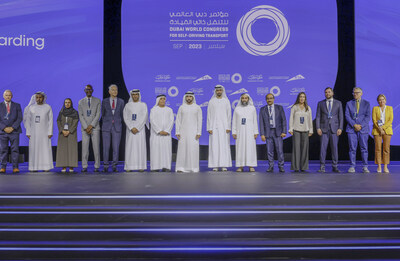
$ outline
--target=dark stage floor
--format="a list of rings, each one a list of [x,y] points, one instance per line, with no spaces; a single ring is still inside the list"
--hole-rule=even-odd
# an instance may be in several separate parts
[[[59,172],[42,173],[44,172],[33,173],[27,172],[27,164],[20,165],[21,174],[0,174],[0,194],[15,193],[43,194],[64,193],[107,193],[130,194],[226,194],[293,193],[343,192],[350,193],[377,193],[400,192],[400,163],[391,163],[390,168],[391,174],[376,174],[376,166],[371,162],[370,168],[371,174],[361,174],[361,167],[356,168],[358,172],[353,174],[347,173],[347,164],[338,165],[343,173],[318,173],[319,164],[316,162],[310,163],[310,173],[295,173],[290,171],[290,163],[285,164],[286,173],[278,173],[278,167],[275,168],[276,173],[266,173],[265,163],[258,167],[255,173],[244,172],[238,173],[233,171],[223,172],[216,172],[208,171],[206,161],[201,161],[201,173],[149,172],[138,173],[140,172],[96,173],[91,172],[85,173],[63,174]],[[331,167],[327,165],[327,171],[330,171]],[[123,170],[122,163],[118,169]],[[8,167],[7,171],[12,172]]]

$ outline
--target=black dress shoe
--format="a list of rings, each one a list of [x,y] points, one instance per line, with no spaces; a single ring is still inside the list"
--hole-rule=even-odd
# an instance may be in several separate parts
[[[108,172],[108,167],[105,167],[103,170],[103,172]]]
[[[279,172],[284,173],[285,171],[283,167],[279,167]]]
[[[325,172],[325,167],[321,167],[318,171],[320,173],[325,173],[326,171]]]
[[[81,171],[82,173],[87,172],[87,168],[83,168]]]
[[[95,168],[94,171],[95,172],[99,172],[99,168]]]
[[[336,173],[340,173],[341,172],[337,167],[333,167],[332,171]]]
[[[113,167],[112,170],[114,172],[118,172],[118,171],[117,167]]]
[[[266,172],[273,172],[274,171],[274,167],[269,167]]]
[[[301,170],[302,173],[308,173],[310,171],[305,170]]]

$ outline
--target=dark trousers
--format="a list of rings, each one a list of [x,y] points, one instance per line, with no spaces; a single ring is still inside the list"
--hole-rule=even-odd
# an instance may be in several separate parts
[[[103,149],[103,164],[105,168],[108,168],[109,164],[109,156],[110,144],[112,144],[113,158],[112,166],[114,167],[118,164],[119,156],[119,149],[121,138],[121,132],[116,131],[114,125],[111,131],[112,132],[102,131]]]
[[[10,142],[11,154],[11,160],[13,167],[14,168],[18,168],[19,148],[19,133],[3,133],[5,134],[0,134],[0,147],[1,149],[0,154],[1,166],[2,168],[6,168],[7,163],[8,159],[8,146]]]
[[[292,158],[291,169],[296,171],[303,170],[307,170],[309,167],[309,135],[308,137],[309,132],[305,132],[293,131],[292,148]]]
[[[323,133],[321,137],[320,138],[320,162],[321,166],[325,166],[326,155],[329,142],[330,143],[332,162],[332,166],[337,168],[338,164],[338,147],[337,149],[339,137],[335,134],[337,133],[332,133],[330,129],[327,133]]]
[[[266,137],[267,153],[267,157],[269,162],[269,166],[272,167],[274,164],[274,152],[276,148],[278,159],[278,166],[283,168],[284,164],[283,144],[283,140],[282,137],[273,135],[270,137]]]
[[[350,166],[351,167],[355,167],[356,165],[356,154],[358,142],[360,145],[362,159],[362,163],[363,167],[367,167],[368,165],[368,140],[369,134],[367,133],[363,133],[358,132],[354,133],[348,133],[349,148]]]

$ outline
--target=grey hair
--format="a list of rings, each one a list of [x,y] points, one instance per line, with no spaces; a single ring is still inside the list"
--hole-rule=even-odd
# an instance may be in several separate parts
[[[110,91],[112,87],[116,87],[118,90],[118,86],[115,84],[111,84],[108,88],[109,92]]]
[[[12,91],[8,89],[3,92],[3,97],[6,92],[10,92],[12,95]]]
[[[361,88],[359,87],[355,87],[353,88],[353,92],[356,90],[358,90],[362,92],[363,92]]]

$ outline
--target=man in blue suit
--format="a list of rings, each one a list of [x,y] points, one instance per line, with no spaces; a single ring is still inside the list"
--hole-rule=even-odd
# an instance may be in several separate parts
[[[356,86],[353,90],[353,95],[354,99],[346,103],[345,116],[347,123],[346,131],[348,135],[349,145],[350,168],[348,170],[349,173],[354,173],[356,164],[356,154],[358,142],[360,144],[363,166],[363,173],[369,173],[368,166],[368,146],[369,126],[369,122],[371,115],[370,104],[368,101],[361,99],[362,95],[362,89]]]
[[[343,129],[343,110],[341,102],[333,98],[333,90],[330,86],[325,89],[325,97],[327,98],[319,102],[317,106],[316,119],[316,126],[318,135],[321,137],[320,154],[320,167],[319,172],[324,173],[325,171],[325,164],[326,154],[329,141],[330,143],[331,152],[332,160],[332,171],[337,173],[341,171],[338,168],[338,141]]]
[[[5,90],[3,94],[4,101],[0,105],[0,154],[1,166],[0,173],[5,173],[6,169],[8,154],[8,145],[10,142],[11,152],[11,159],[13,167],[13,173],[19,173],[18,165],[19,151],[19,136],[21,132],[22,111],[20,104],[11,101],[12,97],[12,92],[9,90]]]
[[[269,167],[266,172],[274,172],[274,150],[276,149],[278,157],[278,164],[280,172],[285,172],[284,167],[283,140],[286,135],[287,131],[287,126],[286,119],[283,107],[279,105],[274,104],[274,95],[270,93],[266,95],[266,99],[267,105],[260,109],[259,117],[260,133],[262,141],[267,143],[267,155],[269,163]]]
[[[118,93],[118,89],[117,85],[109,85],[109,91],[110,97],[103,100],[101,109],[102,113],[102,126],[103,154],[103,158],[104,172],[108,172],[109,164],[109,153],[111,141],[112,141],[113,160],[112,165],[113,172],[117,172],[117,166],[119,158],[119,149],[121,138],[122,127],[123,117],[123,110],[125,104],[123,100],[117,97]]]

